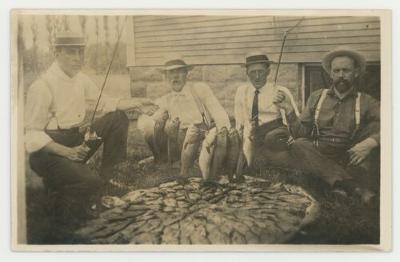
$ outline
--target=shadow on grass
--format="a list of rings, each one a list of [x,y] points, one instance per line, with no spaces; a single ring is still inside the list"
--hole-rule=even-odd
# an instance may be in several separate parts
[[[355,198],[340,199],[329,193],[329,188],[316,177],[307,176],[301,172],[280,168],[267,168],[262,170],[252,170],[249,175],[267,179],[272,183],[279,182],[297,185],[302,187],[320,203],[321,211],[319,218],[313,223],[304,228],[287,243],[291,244],[378,244],[380,232],[379,225],[379,199],[370,206],[363,205]],[[79,243],[80,240],[71,235],[79,221],[73,221],[65,225],[57,226],[53,213],[51,197],[41,188],[27,188],[27,221],[28,243],[33,244],[56,244],[61,243],[68,244]],[[138,161],[151,155],[140,133],[132,124],[129,129],[128,150],[128,160],[118,167],[116,179],[121,183],[129,185],[131,190],[154,187],[161,183],[173,180],[178,173],[179,169],[166,165],[151,166],[144,170],[138,166]],[[98,169],[101,159],[100,154],[95,155],[90,164],[93,169]],[[69,219],[74,220],[74,216]]]
[[[351,197],[343,198],[331,193],[330,190],[324,182],[317,177],[309,176],[299,171],[290,170],[283,168],[268,168],[262,171],[260,170],[253,172],[253,175],[273,181],[297,185],[303,188],[320,203],[321,212],[318,219],[313,223],[304,228],[287,243],[292,244],[379,244],[380,230],[380,218],[379,199],[377,199],[369,205],[362,204],[358,198]]]

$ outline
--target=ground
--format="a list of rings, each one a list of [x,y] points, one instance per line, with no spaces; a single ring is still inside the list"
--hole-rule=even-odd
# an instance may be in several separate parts
[[[326,188],[322,182],[301,173],[282,169],[269,169],[262,172],[254,172],[250,175],[267,179],[273,182],[280,182],[299,185],[311,194],[321,204],[321,213],[319,219],[305,228],[289,241],[289,243],[306,244],[316,243],[321,244],[375,244],[379,242],[379,205],[362,206],[356,199],[351,198],[344,200],[326,193]],[[27,220],[28,242],[32,244],[44,244],[67,243],[75,241],[69,233],[73,231],[74,227],[54,227],[52,219],[48,214],[51,209],[51,197],[42,187],[41,180],[28,168],[27,175]],[[168,180],[177,170],[156,167],[145,171],[138,168],[138,161],[151,155],[143,141],[141,134],[135,127],[135,123],[132,122],[129,129],[128,150],[128,163],[132,171],[128,178],[132,183],[133,188],[150,188]],[[117,97],[130,97],[130,82],[129,75],[111,75],[104,93]],[[97,84],[101,85],[104,79],[102,75],[90,75]],[[95,157],[91,164],[95,168],[98,161]],[[222,90],[214,90],[219,98]],[[25,166],[29,167],[28,161]]]
[[[379,209],[376,203],[368,206],[361,205],[357,199],[350,198],[344,199],[331,195],[322,182],[298,172],[284,169],[271,168],[262,171],[254,172],[250,175],[267,179],[273,183],[280,182],[301,186],[321,204],[321,213],[317,221],[309,225],[292,238],[288,243],[299,244],[375,244],[379,243]],[[32,186],[34,174],[30,173],[30,182],[27,192],[28,242],[32,244],[69,243],[74,243],[74,238],[69,234],[75,229],[71,226],[53,228],[51,216],[46,215],[46,208],[52,203],[48,195],[40,185]],[[128,148],[128,161],[124,164],[129,166],[130,173],[125,175],[135,189],[149,188],[169,180],[177,170],[160,167],[156,167],[143,171],[138,166],[138,161],[151,155],[144,142],[139,131],[135,128],[135,124],[131,123],[129,131]],[[96,166],[96,158],[92,164]]]

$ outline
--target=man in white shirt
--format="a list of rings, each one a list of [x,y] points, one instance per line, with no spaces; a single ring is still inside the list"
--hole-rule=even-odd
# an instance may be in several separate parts
[[[160,108],[151,118],[156,119],[166,111],[171,119],[179,118],[180,124],[180,140],[179,144],[182,145],[186,130],[191,126],[195,126],[199,128],[199,135],[198,139],[202,139],[205,131],[209,129],[214,125],[220,130],[224,128],[230,129],[231,125],[228,115],[207,84],[200,82],[187,82],[187,75],[193,66],[186,64],[182,57],[176,55],[168,57],[162,70],[165,75],[166,81],[171,89],[171,92],[157,99],[156,103]],[[151,120],[148,124],[151,128],[142,128],[145,133],[145,129],[151,131],[154,124]]]
[[[83,205],[91,203],[98,195],[104,183],[85,163],[102,143],[89,147],[84,141],[84,132],[81,127],[88,124],[87,120],[91,115],[87,113],[88,108],[97,102],[100,91],[91,79],[80,71],[83,65],[85,41],[83,37],[71,32],[65,32],[57,35],[54,45],[55,49],[55,60],[48,70],[37,79],[30,87],[28,91],[25,109],[25,145],[30,157],[31,168],[44,179],[45,186],[64,198],[79,203],[77,210]],[[108,181],[112,175],[112,167],[126,158],[128,120],[123,110],[137,108],[145,104],[153,104],[145,99],[117,99],[103,95],[99,103],[98,112],[103,116],[93,122],[92,129],[101,139],[104,144],[103,158],[100,175]]]
[[[240,86],[237,90],[235,98],[235,117],[237,130],[241,130],[247,125],[255,125],[256,154],[258,162],[266,163],[279,166],[288,166],[288,150],[287,143],[289,136],[287,128],[283,123],[282,117],[278,107],[276,107],[275,102],[277,97],[283,95],[290,101],[297,112],[297,107],[290,92],[286,87],[280,86],[275,86],[267,81],[268,76],[270,73],[270,66],[271,62],[265,53],[259,52],[249,53],[245,58],[245,62],[246,72],[250,83]]]

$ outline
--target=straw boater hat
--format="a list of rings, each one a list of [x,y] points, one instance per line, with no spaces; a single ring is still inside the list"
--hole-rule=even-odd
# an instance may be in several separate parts
[[[84,47],[86,45],[85,40],[85,38],[81,35],[77,33],[69,31],[67,31],[63,32],[57,33],[55,38],[54,45],[55,47],[60,46],[80,46]]]
[[[252,64],[261,63],[271,64],[273,63],[268,57],[266,54],[260,51],[256,51],[258,52],[254,52],[248,53],[245,57],[245,63],[242,65],[246,67]]]
[[[331,68],[331,63],[334,58],[340,56],[346,56],[351,58],[355,60],[357,65],[360,69],[360,74],[364,73],[366,69],[366,61],[363,55],[357,51],[349,47],[345,46],[340,46],[329,52],[323,57],[322,61],[322,65],[325,71],[329,74],[330,74]]]
[[[193,66],[191,65],[186,64],[186,63],[180,55],[174,55],[166,57],[165,61],[166,61],[163,68],[161,68],[161,71],[165,72],[168,71],[175,69],[181,68],[185,68],[188,70],[194,69],[193,68]]]

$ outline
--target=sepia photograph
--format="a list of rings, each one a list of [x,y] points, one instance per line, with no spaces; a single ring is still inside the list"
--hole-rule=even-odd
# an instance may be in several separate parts
[[[290,10],[282,11],[173,11],[147,10],[139,11],[105,10],[12,10],[11,17],[12,162],[12,241],[14,250],[64,251],[69,250],[151,250],[275,251],[330,250],[386,250],[390,247],[391,223],[391,113],[383,111],[391,108],[391,12],[383,10],[367,11]]]

